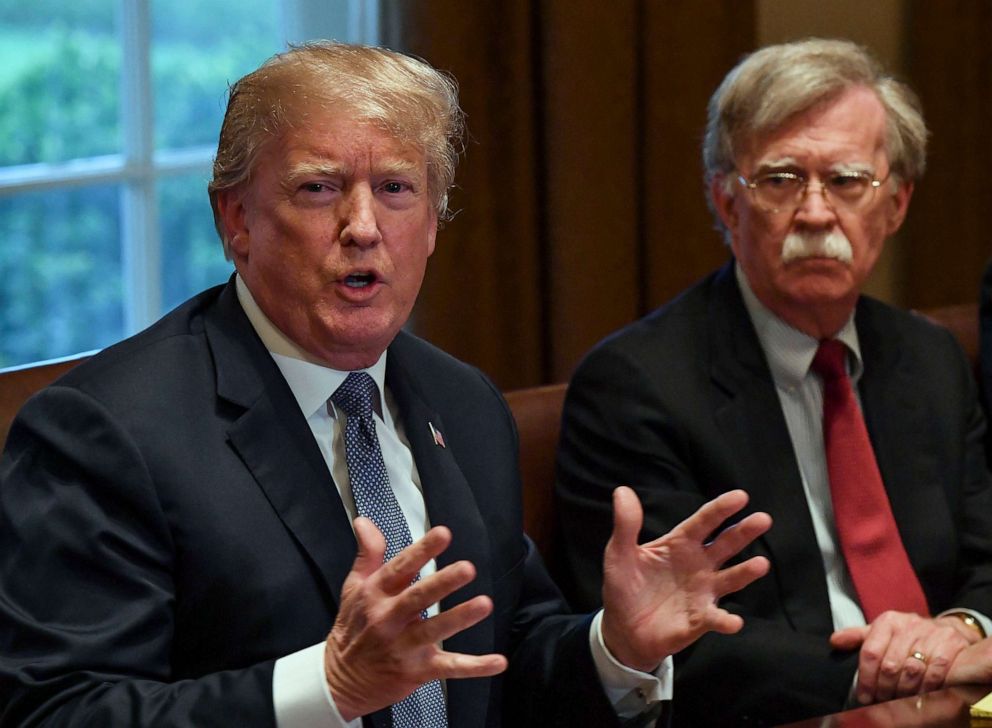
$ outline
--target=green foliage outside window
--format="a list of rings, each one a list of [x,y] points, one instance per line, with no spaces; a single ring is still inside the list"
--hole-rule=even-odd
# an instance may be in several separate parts
[[[0,367],[107,346],[124,335],[122,263],[120,226],[122,190],[116,183],[62,188],[0,197]],[[115,3],[104,0],[34,0],[30,3],[0,0],[0,166],[63,162],[123,152],[120,92],[122,49]],[[269,0],[214,0],[194,3],[156,2],[152,4],[152,66],[156,149],[215,145],[228,84],[276,50],[277,5]],[[202,288],[224,281],[231,272],[214,231],[206,191],[208,172],[161,177],[157,189],[162,246],[162,289],[165,308],[170,308]],[[238,24],[220,23],[236,17]]]

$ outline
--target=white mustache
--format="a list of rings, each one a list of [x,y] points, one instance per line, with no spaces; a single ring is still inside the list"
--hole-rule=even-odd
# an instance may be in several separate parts
[[[784,263],[803,258],[816,257],[834,258],[844,263],[851,263],[853,259],[853,250],[851,244],[844,234],[838,231],[816,233],[802,232],[793,232],[788,234],[783,243],[780,260]]]

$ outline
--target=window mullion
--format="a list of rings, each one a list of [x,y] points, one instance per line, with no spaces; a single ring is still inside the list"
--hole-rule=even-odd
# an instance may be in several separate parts
[[[121,0],[122,35],[123,39],[121,111],[125,163],[128,173],[122,188],[121,203],[121,236],[124,289],[125,332],[132,333],[150,324],[160,315],[162,297],[160,277],[161,249],[154,163],[154,113],[151,76],[150,0]]]

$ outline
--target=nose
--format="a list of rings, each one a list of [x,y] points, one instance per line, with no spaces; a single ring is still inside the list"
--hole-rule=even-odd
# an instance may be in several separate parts
[[[836,221],[836,212],[828,196],[827,188],[820,182],[811,181],[807,185],[805,192],[796,211],[796,221],[811,227],[828,227]]]
[[[377,220],[374,195],[368,187],[357,186],[352,189],[344,202],[344,225],[340,237],[341,243],[365,247],[373,245],[382,240]]]

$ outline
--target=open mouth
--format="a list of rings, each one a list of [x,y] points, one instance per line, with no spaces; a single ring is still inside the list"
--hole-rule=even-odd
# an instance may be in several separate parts
[[[354,273],[346,276],[343,281],[346,286],[353,288],[363,288],[373,284],[376,280],[375,274],[371,273]]]

